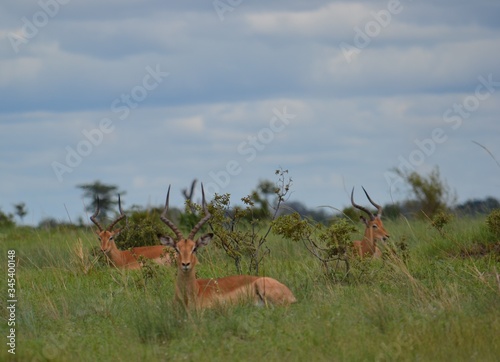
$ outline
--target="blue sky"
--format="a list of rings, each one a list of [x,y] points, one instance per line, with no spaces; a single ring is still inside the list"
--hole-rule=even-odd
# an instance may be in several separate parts
[[[348,205],[350,188],[364,186],[380,204],[405,199],[401,183],[390,170],[396,167],[425,174],[437,166],[460,202],[473,198],[499,197],[500,168],[488,153],[472,141],[478,142],[500,160],[500,3],[496,1],[309,1],[255,1],[233,0],[165,2],[161,1],[106,1],[43,0],[4,2],[0,6],[0,206],[3,212],[12,212],[14,203],[25,202],[29,212],[24,222],[34,225],[47,216],[62,220],[85,217],[82,194],[76,185],[97,180],[126,189],[125,205],[161,205],[168,185],[172,184],[172,205],[182,206],[181,192],[195,177],[205,183],[209,199],[215,192],[232,194],[235,201],[248,194],[263,179],[275,180],[274,169],[288,169],[293,181],[291,200],[300,201],[312,208],[324,205],[340,208]]]

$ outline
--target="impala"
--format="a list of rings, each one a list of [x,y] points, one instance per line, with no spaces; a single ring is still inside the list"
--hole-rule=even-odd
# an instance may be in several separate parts
[[[97,208],[95,212],[89,219],[99,228],[95,231],[99,238],[101,243],[101,249],[112,263],[116,267],[128,269],[138,269],[142,266],[139,260],[139,257],[150,259],[161,265],[171,265],[172,263],[167,248],[161,245],[138,247],[123,251],[118,249],[115,242],[115,237],[120,233],[122,229],[112,230],[115,225],[126,217],[122,210],[120,196],[118,196],[120,214],[107,228],[103,228],[96,218],[100,212],[99,199],[97,197]]]
[[[355,252],[361,257],[368,256],[372,256],[375,258],[379,258],[383,255],[377,245],[377,241],[384,241],[389,238],[389,234],[385,229],[381,219],[382,211],[382,207],[374,202],[372,200],[365,189],[363,187],[363,190],[370,203],[377,208],[377,214],[375,215],[366,208],[356,204],[353,197],[354,191],[354,187],[351,193],[351,200],[352,206],[366,213],[370,217],[367,220],[364,216],[360,216],[360,218],[365,225],[365,230],[363,239],[361,241],[357,240],[353,242]]]
[[[196,234],[211,217],[206,204],[204,190],[202,184],[202,205],[204,216],[194,227],[186,239],[173,222],[166,217],[168,210],[170,185],[167,194],[165,207],[160,219],[175,233],[177,240],[168,236],[159,238],[164,245],[174,248],[176,252],[176,259],[178,268],[175,293],[175,300],[186,308],[191,307],[202,309],[218,305],[233,304],[247,300],[251,301],[257,305],[265,305],[269,303],[279,305],[286,305],[296,302],[296,299],[288,287],[272,278],[246,275],[237,275],[220,278],[196,279],[195,268],[198,262],[196,252],[209,243],[213,237],[212,233],[205,234],[195,241],[193,240]]]

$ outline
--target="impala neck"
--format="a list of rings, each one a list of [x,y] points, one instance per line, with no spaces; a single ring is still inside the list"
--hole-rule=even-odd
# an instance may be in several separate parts
[[[371,252],[374,252],[375,248],[375,241],[373,233],[373,228],[369,226],[367,226],[365,230],[363,241],[364,244],[368,247]]]
[[[187,307],[190,305],[196,305],[196,303],[199,291],[199,287],[197,282],[194,268],[192,268],[188,271],[184,271],[179,268],[178,270],[176,288],[176,296],[178,300],[182,302],[185,307]]]
[[[126,264],[126,259],[123,251],[119,250],[116,245],[114,241],[109,243],[110,247],[109,250],[104,253],[113,261],[113,263],[117,266],[121,266]]]

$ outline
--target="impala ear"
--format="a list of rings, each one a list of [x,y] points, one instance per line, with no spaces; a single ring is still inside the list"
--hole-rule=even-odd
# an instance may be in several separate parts
[[[213,237],[214,234],[212,233],[207,233],[198,239],[196,243],[196,248],[200,248],[205,246],[208,245]]]
[[[360,216],[360,220],[367,226],[368,226],[368,222],[366,218],[362,216]]]
[[[159,239],[161,243],[162,244],[169,247],[176,248],[176,244],[175,240],[171,237],[170,236],[166,236],[158,235]]]

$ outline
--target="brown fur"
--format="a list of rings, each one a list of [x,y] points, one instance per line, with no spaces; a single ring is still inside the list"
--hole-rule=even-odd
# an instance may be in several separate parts
[[[119,234],[120,230],[112,231],[105,230],[100,232],[96,230],[96,232],[101,242],[101,249],[112,263],[115,267],[129,269],[138,269],[143,266],[137,261],[140,256],[150,259],[161,265],[171,265],[172,261],[170,260],[169,251],[166,247],[161,245],[138,247],[123,251],[118,249],[113,238]]]
[[[381,250],[377,247],[377,241],[381,240],[385,241],[390,236],[385,229],[382,222],[380,218],[376,217],[372,220],[367,220],[363,218],[366,227],[365,230],[363,239],[361,241],[357,240],[353,242],[354,251],[355,251],[359,257],[372,256],[375,258],[381,258],[382,254]]]
[[[377,208],[377,214],[373,214],[370,210],[354,202],[354,187],[351,193],[351,202],[352,206],[366,213],[370,217],[367,219],[363,216],[359,217],[365,225],[365,230],[363,240],[357,240],[353,242],[353,250],[358,256],[362,258],[365,256],[372,256],[375,258],[382,258],[382,253],[377,246],[377,241],[384,241],[389,238],[389,234],[385,229],[381,219],[382,213],[382,206],[379,205],[372,200],[366,190],[363,187],[363,190],[370,203]]]
[[[208,244],[212,238],[212,234],[206,234],[196,242],[186,239],[175,242],[171,237],[161,238],[161,242],[165,245],[175,248],[177,253],[178,274],[176,284],[176,300],[186,307],[193,307],[201,309],[212,307],[216,305],[233,304],[244,301],[250,301],[257,305],[270,303],[278,305],[286,305],[296,302],[296,299],[288,287],[272,278],[244,275],[237,275],[214,279],[196,279],[195,272],[195,267],[198,262],[196,255],[196,250]]]

